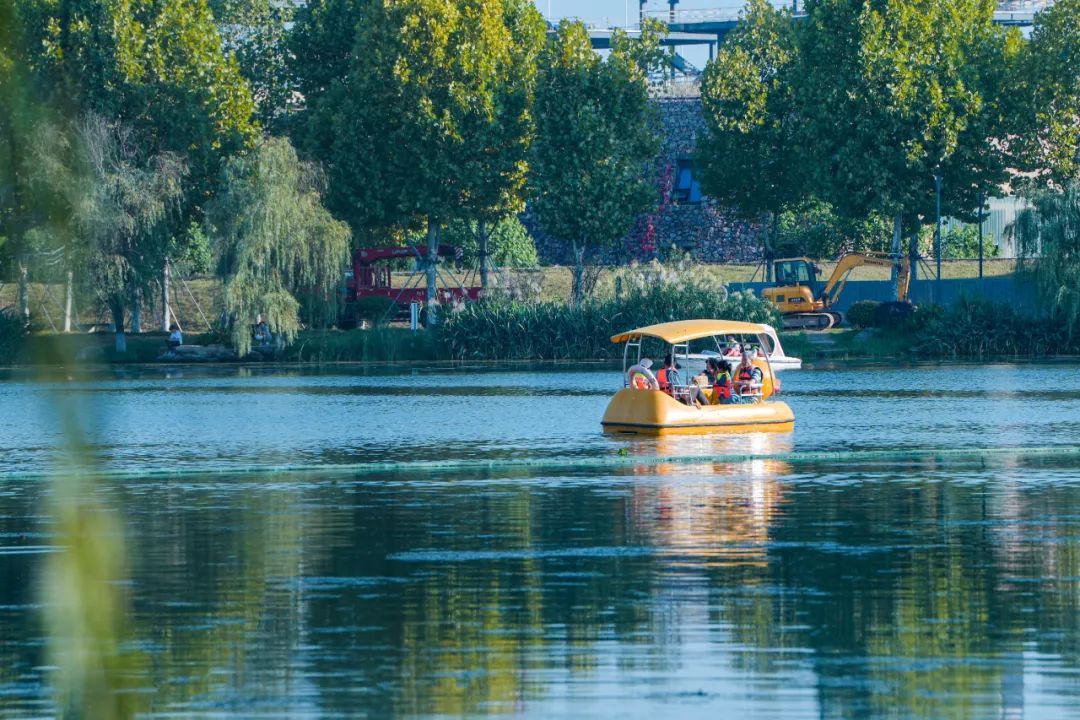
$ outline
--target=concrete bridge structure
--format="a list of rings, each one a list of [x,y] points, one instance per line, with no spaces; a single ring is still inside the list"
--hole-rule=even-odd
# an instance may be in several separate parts
[[[715,50],[727,34],[736,27],[742,7],[742,3],[729,4],[723,7],[700,9],[678,9],[678,0],[668,0],[669,9],[665,10],[648,10],[645,0],[639,0],[639,19],[654,18],[667,23],[670,34],[661,44],[671,47],[696,46],[708,46],[710,59],[714,56]],[[1027,28],[1033,24],[1035,15],[1041,10],[1053,4],[1053,0],[1007,0],[1000,3],[994,15],[994,22],[1003,26]],[[610,49],[613,28],[591,28],[589,32],[594,49]],[[794,20],[799,21],[807,17],[800,0],[790,0]],[[623,29],[632,36],[639,32],[640,25]],[[692,72],[697,69],[688,66],[684,71]],[[788,2],[781,2],[777,6],[787,6]]]

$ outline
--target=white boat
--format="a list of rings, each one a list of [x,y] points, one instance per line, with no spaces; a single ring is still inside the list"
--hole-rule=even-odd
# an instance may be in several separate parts
[[[787,356],[784,352],[775,329],[767,325],[761,325],[762,331],[753,335],[757,342],[751,343],[763,351],[774,371],[801,369],[803,361],[799,358]],[[715,338],[717,346],[716,350],[704,349],[699,352],[688,355],[687,359],[691,364],[689,369],[693,375],[702,371],[708,358],[722,358],[733,364],[738,364],[741,359],[741,351],[739,347],[731,348],[722,346],[720,338]],[[742,335],[744,342],[746,337]]]

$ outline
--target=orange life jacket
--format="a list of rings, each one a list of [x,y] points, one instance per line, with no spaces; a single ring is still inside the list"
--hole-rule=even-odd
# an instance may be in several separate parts
[[[659,370],[656,374],[656,378],[660,389],[665,392],[670,392],[670,385],[668,378],[667,368],[665,367]]]

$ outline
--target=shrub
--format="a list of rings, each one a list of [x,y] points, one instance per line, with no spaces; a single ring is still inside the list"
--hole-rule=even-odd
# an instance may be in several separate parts
[[[542,302],[530,303],[494,296],[488,300],[467,304],[444,316],[438,331],[451,356],[460,359],[544,359],[549,360],[606,358],[618,355],[622,350],[610,342],[610,336],[619,331],[666,321],[694,318],[716,318],[778,324],[780,319],[774,306],[749,292],[731,293],[690,265],[666,266],[655,263],[647,267],[630,269],[621,274],[623,290],[619,296],[586,301],[572,307],[560,302]]]
[[[350,305],[347,311],[351,313],[356,322],[365,320],[373,324],[384,322],[393,319],[396,302],[391,298],[376,296],[367,296],[358,299]]]
[[[863,300],[854,302],[846,314],[846,319],[852,327],[863,328],[867,328],[874,327],[877,319],[877,314],[881,303],[873,300]]]
[[[28,331],[21,319],[15,314],[0,310],[0,365],[13,363],[22,347]]]
[[[1036,317],[1018,313],[1012,306],[997,304],[981,299],[961,298],[957,303],[945,309],[922,309],[917,313],[915,347],[918,352],[936,356],[978,358],[1026,356],[1037,357],[1077,350],[1077,340],[1069,336],[1062,322],[1052,317]]]

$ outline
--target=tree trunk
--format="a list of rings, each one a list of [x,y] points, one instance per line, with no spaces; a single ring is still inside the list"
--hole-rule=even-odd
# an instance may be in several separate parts
[[[778,232],[778,212],[771,212],[771,228],[770,235],[765,248],[766,276],[766,281],[771,285],[774,280],[774,263],[776,243]]]
[[[918,246],[918,230],[916,229],[909,238],[908,247],[908,258],[910,266],[910,280],[914,282],[917,278],[919,253]]]
[[[141,327],[141,299],[139,291],[133,291],[131,299],[131,332],[137,334],[142,332]]]
[[[170,264],[168,258],[165,258],[162,274],[162,323],[161,328],[163,332],[170,332],[171,320],[169,300],[170,286]]]
[[[18,279],[17,294],[18,312],[23,321],[24,325],[29,326],[30,322],[29,295],[28,287],[29,283],[28,274],[28,262],[25,255],[20,255],[17,262],[18,266]]]
[[[584,296],[584,272],[585,264],[584,262],[585,250],[584,242],[580,246],[575,241],[572,246],[574,255],[575,262],[573,274],[572,291],[572,305],[576,307],[580,306]]]
[[[124,306],[119,300],[113,299],[110,303],[110,310],[113,318],[115,337],[115,353],[124,355],[127,351],[126,339],[124,329]]]
[[[426,265],[427,288],[426,293],[426,317],[428,327],[433,327],[436,323],[437,278],[436,265],[438,258],[439,232],[439,224],[437,219],[429,217],[428,224],[428,243]]]
[[[486,292],[489,283],[488,272],[488,234],[485,220],[479,220],[477,224],[477,233],[480,261],[480,272],[481,288]]]
[[[70,333],[72,329],[73,319],[73,279],[74,275],[73,270],[69,268],[66,273],[63,330],[66,333]]]

